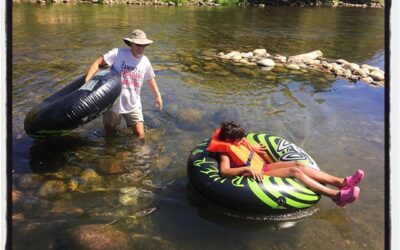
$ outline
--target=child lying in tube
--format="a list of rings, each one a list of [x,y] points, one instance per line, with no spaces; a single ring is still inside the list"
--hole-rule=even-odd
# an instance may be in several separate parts
[[[249,158],[250,162],[254,152],[262,157],[266,149],[264,145],[251,145],[249,141],[245,138],[245,129],[238,124],[231,121],[226,121],[221,123],[220,128],[216,131],[210,144],[207,150],[220,154],[219,167],[221,177],[232,177],[240,175],[247,176],[251,176],[258,181],[262,180],[264,175],[276,177],[294,177],[308,187],[320,194],[331,198],[337,205],[342,207],[357,200],[360,194],[360,189],[357,185],[363,180],[364,174],[363,170],[358,170],[351,176],[343,178],[337,177],[326,173],[322,171],[311,168],[302,163],[293,161],[271,162],[266,162],[264,157],[262,170],[258,171],[247,164],[238,165],[236,160],[235,150],[227,150],[224,148],[233,146],[231,149],[241,145],[249,149]],[[336,187],[335,189],[324,185],[330,185]]]

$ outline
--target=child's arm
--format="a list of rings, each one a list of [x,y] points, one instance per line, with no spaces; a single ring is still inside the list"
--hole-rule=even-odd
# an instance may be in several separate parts
[[[230,160],[228,156],[224,154],[221,154],[220,167],[220,173],[222,177],[233,177],[241,175],[246,176],[252,176],[255,180],[260,181],[263,179],[263,175],[261,171],[256,171],[252,169],[249,167],[243,167],[231,168],[230,165]]]
[[[103,57],[98,57],[100,58],[96,59],[90,67],[85,78],[85,82],[89,80],[97,71],[100,67],[101,66],[106,64]]]
[[[162,98],[160,93],[156,82],[154,78],[148,80],[148,84],[149,84],[156,98],[156,105],[158,106],[159,110],[162,110],[163,106]]]

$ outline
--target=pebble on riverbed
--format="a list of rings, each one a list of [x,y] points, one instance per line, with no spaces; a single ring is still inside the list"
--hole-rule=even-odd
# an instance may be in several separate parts
[[[250,65],[251,64],[260,66],[264,70],[266,69],[270,70],[276,67],[284,67],[288,69],[300,71],[311,70],[315,70],[332,74],[338,77],[343,77],[355,82],[360,80],[369,84],[377,86],[384,86],[385,74],[383,71],[378,68],[366,64],[358,65],[359,64],[349,62],[343,59],[333,60],[324,59],[322,51],[318,50],[303,54],[286,57],[278,54],[274,56],[269,54],[266,49],[255,49],[254,51],[248,52],[232,51],[226,54],[222,52],[217,53],[216,57],[224,61],[230,61],[236,64]]]

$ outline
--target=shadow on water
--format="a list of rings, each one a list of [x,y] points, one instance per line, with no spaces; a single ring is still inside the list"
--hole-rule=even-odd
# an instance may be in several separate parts
[[[287,228],[295,225],[298,220],[308,217],[316,213],[320,209],[312,208],[284,214],[251,214],[239,212],[222,207],[208,200],[204,197],[190,184],[186,185],[187,199],[190,205],[196,208],[199,216],[205,219],[234,228],[237,227],[237,222],[245,224],[250,223],[252,228],[255,224],[259,224],[263,229],[268,223],[272,228],[279,229]]]
[[[39,173],[54,172],[63,167],[70,159],[74,157],[74,151],[81,147],[86,146],[94,146],[95,143],[84,137],[77,135],[65,135],[63,136],[57,136],[49,138],[42,140],[35,140],[29,150],[30,152],[30,159],[29,164],[31,169],[33,173]]]

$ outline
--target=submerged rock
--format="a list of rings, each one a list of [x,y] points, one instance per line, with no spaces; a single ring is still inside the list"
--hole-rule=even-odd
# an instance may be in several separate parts
[[[72,230],[71,235],[71,249],[90,250],[125,250],[131,249],[132,243],[128,235],[121,231],[111,226],[103,224],[91,224],[87,225],[82,225],[77,227]]]
[[[15,205],[20,202],[21,202],[23,198],[23,194],[22,192],[17,190],[13,190],[12,193],[12,204]]]
[[[81,178],[85,183],[90,184],[97,184],[102,182],[103,180],[102,176],[99,175],[95,170],[91,169],[85,169],[81,174]]]
[[[79,216],[83,214],[84,214],[84,210],[82,208],[72,205],[72,202],[67,200],[57,200],[52,203],[50,211],[52,214],[63,215],[72,215]]]
[[[122,173],[126,171],[121,162],[117,160],[113,159],[100,159],[96,161],[96,168],[100,174],[118,174]]]
[[[119,201],[122,206],[133,206],[137,205],[138,197],[139,192],[137,188],[133,187],[128,187],[126,188],[122,188],[120,191]]]
[[[53,197],[55,196],[63,193],[66,192],[66,184],[61,180],[50,180],[46,182],[40,187],[40,188],[37,194],[40,197],[46,198],[49,197]]]

